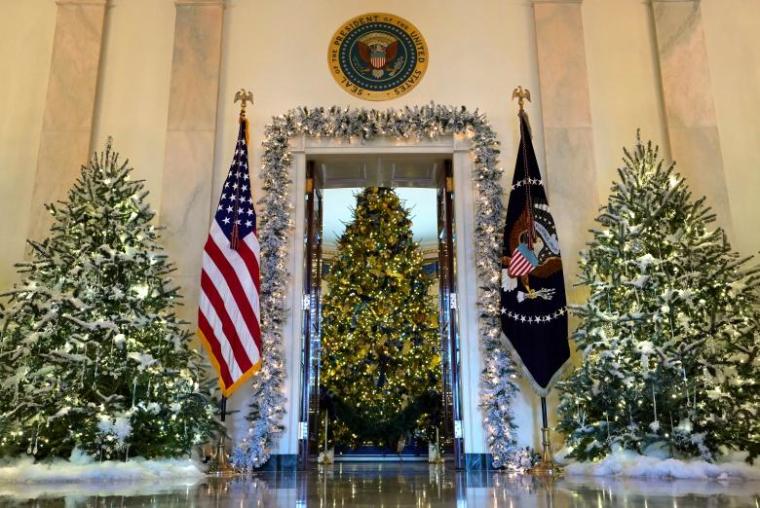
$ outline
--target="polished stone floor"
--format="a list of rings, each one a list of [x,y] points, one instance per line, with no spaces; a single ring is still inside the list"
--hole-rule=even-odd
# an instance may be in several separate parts
[[[498,473],[458,473],[446,467],[409,463],[344,463],[300,473],[269,473],[234,479],[209,478],[193,483],[135,483],[24,485],[0,484],[0,506],[51,507],[240,507],[317,507],[321,508],[346,507],[453,507],[457,508],[504,507],[512,508],[529,507],[541,508],[612,507],[632,508],[743,507],[760,508],[760,482],[678,481],[589,478],[563,478],[552,481],[526,476],[510,476]]]

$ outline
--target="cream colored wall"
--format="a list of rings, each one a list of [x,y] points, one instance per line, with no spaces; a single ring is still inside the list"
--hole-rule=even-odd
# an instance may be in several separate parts
[[[702,11],[715,105],[730,203],[734,234],[731,240],[734,247],[745,254],[757,254],[760,249],[760,201],[757,196],[760,191],[760,2],[756,0],[701,0]]]
[[[148,200],[153,210],[159,211],[165,147],[175,7],[171,0],[111,0],[106,14],[99,86],[91,145],[91,150],[102,150],[108,136],[113,136],[114,148],[135,167],[135,178],[145,179],[147,189],[151,193]]]
[[[253,169],[257,168],[264,125],[274,116],[299,105],[348,105],[380,108],[429,103],[462,104],[485,111],[501,139],[505,185],[511,177],[518,132],[510,90],[519,83],[533,90],[534,101],[529,107],[537,152],[543,166],[543,141],[532,5],[529,0],[395,0],[313,2],[305,0],[228,0],[225,18],[215,162],[209,172],[215,195],[229,164],[235,138],[237,107],[231,100],[240,86],[254,90],[256,101],[250,114],[253,126]],[[113,135],[115,147],[133,162],[138,176],[147,180],[152,208],[160,209],[175,9],[174,0],[111,0],[107,16],[92,141],[94,149],[101,149],[106,136]],[[597,179],[590,183],[604,201],[621,160],[621,147],[632,145],[637,128],[668,150],[650,8],[646,0],[585,0],[582,7]],[[28,203],[33,185],[57,4],[52,0],[0,0],[0,185],[0,230],[0,290],[8,288],[15,277],[12,263],[21,258],[28,224]],[[758,0],[702,0],[702,8],[728,188],[737,247],[747,253],[760,249],[760,230],[754,223],[760,215],[760,201],[753,196],[760,187],[760,7]],[[394,101],[371,103],[349,96],[336,85],[326,67],[326,47],[334,30],[353,15],[374,11],[388,11],[413,21],[426,37],[431,58],[426,76],[414,91]],[[537,444],[538,403],[525,385],[515,405],[520,442]],[[468,443],[468,452],[485,452],[485,442]],[[545,175],[560,169],[543,167]]]
[[[36,170],[36,163],[46,95],[55,23],[56,7],[53,1],[45,0],[29,0],[22,2],[11,0],[1,0],[0,5],[0,101],[0,218],[0,277],[0,291],[8,289],[17,278],[13,263],[20,261],[23,255],[29,216],[29,207]]]
[[[585,0],[583,7],[583,16],[593,124],[594,128],[594,142],[597,177],[596,185],[600,201],[604,202],[609,194],[612,181],[617,178],[617,170],[622,164],[622,146],[630,147],[635,143],[636,129],[641,129],[642,138],[651,139],[660,145],[664,156],[669,156],[661,94],[658,84],[658,69],[649,2],[641,0]]]
[[[222,72],[214,189],[220,185],[235,141],[237,109],[231,99],[238,88],[245,87],[254,90],[255,102],[252,113],[253,139],[261,140],[265,123],[273,116],[300,105],[313,106],[347,105],[382,108],[437,102],[444,104],[462,104],[485,111],[496,130],[502,137],[507,173],[511,171],[516,136],[514,106],[508,97],[517,82],[537,91],[538,87],[530,2],[524,1],[480,0],[476,10],[471,2],[424,0],[415,1],[395,0],[357,2],[349,0],[333,0],[329,3],[300,0],[285,0],[276,2],[233,0],[226,10],[224,33]],[[425,36],[431,55],[428,70],[420,85],[398,100],[373,103],[356,98],[341,90],[327,70],[327,45],[336,28],[355,15],[374,11],[390,12],[413,21]],[[538,146],[542,146],[540,115],[535,114],[533,120]]]

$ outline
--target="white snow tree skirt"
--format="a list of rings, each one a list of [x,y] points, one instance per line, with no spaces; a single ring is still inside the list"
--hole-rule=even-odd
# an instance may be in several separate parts
[[[684,460],[646,456],[627,451],[616,451],[600,461],[594,462],[575,462],[567,465],[565,471],[568,476],[609,476],[651,478],[731,480],[737,479],[746,480],[760,480],[760,464],[751,465],[737,459],[728,462],[716,463],[711,463],[701,460]]]
[[[23,458],[4,463],[0,462],[0,483],[43,483],[137,481],[179,479],[196,480],[205,475],[196,463],[189,459],[173,459],[151,460],[135,458],[125,462],[116,461],[60,460],[49,463],[33,463],[32,459]]]

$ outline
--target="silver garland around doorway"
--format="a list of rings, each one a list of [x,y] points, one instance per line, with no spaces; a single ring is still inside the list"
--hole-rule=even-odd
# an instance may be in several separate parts
[[[263,369],[254,381],[248,434],[232,455],[237,466],[248,469],[259,467],[269,459],[274,445],[283,430],[282,418],[285,413],[283,387],[285,372],[282,351],[284,339],[283,326],[289,316],[285,301],[291,275],[286,268],[289,238],[293,224],[291,200],[291,153],[288,143],[290,138],[300,135],[340,139],[357,144],[378,137],[408,139],[429,139],[451,135],[464,135],[470,140],[474,167],[472,178],[477,191],[475,215],[475,256],[478,281],[479,333],[485,365],[481,375],[480,406],[484,412],[484,421],[494,467],[509,467],[518,461],[511,404],[517,388],[513,381],[516,371],[501,338],[499,285],[501,236],[504,212],[502,201],[501,170],[498,166],[499,142],[484,114],[461,107],[431,105],[381,111],[359,108],[298,108],[276,118],[266,127],[260,175],[265,196],[261,199],[260,235],[262,267],[261,303],[263,339]]]

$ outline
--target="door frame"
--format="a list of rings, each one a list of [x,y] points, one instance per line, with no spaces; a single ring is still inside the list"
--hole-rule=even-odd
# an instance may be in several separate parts
[[[300,455],[307,452],[308,414],[302,414],[304,386],[308,386],[304,341],[303,324],[303,311],[306,304],[303,293],[304,286],[306,215],[305,204],[307,160],[312,156],[325,155],[400,155],[427,154],[444,155],[451,159],[454,184],[454,211],[456,274],[456,314],[458,326],[459,374],[459,399],[461,403],[461,419],[454,422],[456,439],[460,439],[458,468],[464,467],[464,453],[484,453],[487,449],[480,408],[480,375],[482,368],[479,334],[479,312],[477,306],[478,286],[473,247],[476,190],[471,177],[474,166],[471,153],[472,145],[466,136],[450,135],[432,139],[408,140],[381,137],[358,144],[339,138],[317,138],[304,135],[290,139],[291,165],[293,169],[292,194],[293,239],[289,267],[291,285],[288,297],[290,306],[289,318],[283,330],[292,340],[286,359],[286,393],[290,394],[281,449],[287,453],[298,454],[299,467],[306,467],[309,457]]]
[[[299,424],[298,455],[297,459],[299,469],[306,469],[311,451],[311,446],[315,436],[308,434],[320,424],[309,420],[314,398],[319,398],[319,394],[310,391],[314,377],[314,386],[319,387],[319,367],[314,373],[311,367],[320,360],[312,355],[319,354],[321,338],[321,287],[322,255],[322,205],[321,188],[313,159],[306,162],[306,181],[304,197],[305,223],[303,280],[303,302],[302,309],[303,315],[301,347],[302,355],[300,393]],[[320,227],[319,231],[314,229]]]

